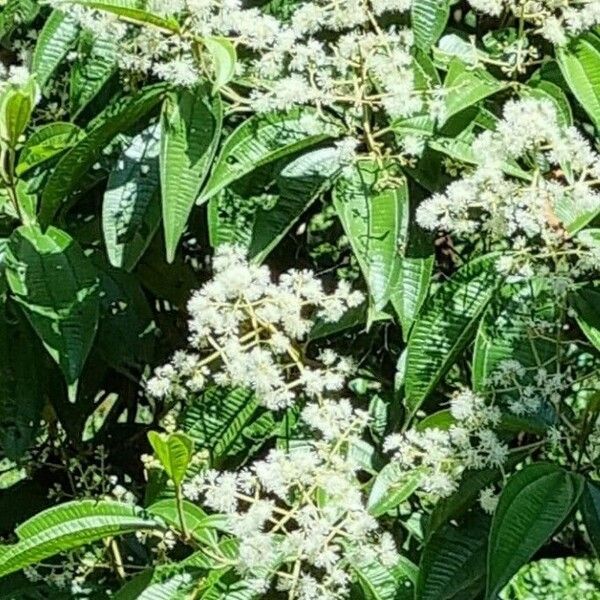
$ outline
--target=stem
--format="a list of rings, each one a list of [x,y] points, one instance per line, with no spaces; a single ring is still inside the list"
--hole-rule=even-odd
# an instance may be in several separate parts
[[[181,485],[176,485],[176,505],[182,533],[185,541],[189,540],[189,532],[185,521],[185,517],[183,509],[183,497]]]

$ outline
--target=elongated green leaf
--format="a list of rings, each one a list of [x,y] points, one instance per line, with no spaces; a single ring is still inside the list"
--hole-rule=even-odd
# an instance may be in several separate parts
[[[486,599],[494,600],[511,578],[564,523],[571,513],[578,500],[583,488],[583,480],[579,475],[571,474],[557,465],[538,463],[526,467],[511,477],[502,492],[497,509],[494,514],[490,535],[488,553],[488,574]]]
[[[0,14],[0,38],[10,37],[16,28],[32,22],[36,17],[39,11],[40,7],[39,3],[34,0],[7,0],[3,4]]]
[[[39,343],[28,326],[20,323],[11,323],[5,315],[4,310],[0,310],[0,446],[7,457],[12,460],[18,460],[34,441],[38,430],[44,398],[41,384],[44,371],[39,354]]]
[[[63,0],[65,5],[73,4],[111,13],[137,23],[142,24],[148,24],[165,30],[169,32],[175,32],[179,31],[179,24],[174,18],[164,17],[151,11],[140,8],[140,4],[139,0]]]
[[[197,447],[209,449],[215,459],[240,450],[244,448],[241,438],[244,428],[250,424],[257,410],[257,403],[252,393],[246,390],[240,389],[229,390],[217,387],[213,387],[208,389],[199,397],[190,403],[183,416],[182,428],[194,441]]]
[[[403,332],[403,337],[407,341],[412,326],[427,296],[431,279],[435,259],[433,255],[423,258],[406,256],[402,258],[398,280],[391,298],[392,305],[398,316]]]
[[[115,38],[104,36],[97,37],[91,31],[85,31],[81,33],[77,58],[71,70],[70,87],[70,111],[75,119],[99,93],[117,69],[118,44]]]
[[[35,103],[36,89],[35,80],[31,79],[28,83],[19,87],[12,87],[4,91],[0,99],[0,139],[14,149],[29,123]]]
[[[17,175],[22,176],[34,168],[43,164],[59,155],[69,148],[73,147],[84,135],[81,129],[74,124],[65,122],[56,122],[41,126],[30,135],[22,148],[16,170]]]
[[[113,600],[187,600],[190,596],[190,591],[194,584],[191,576],[184,572],[169,576],[165,575],[161,576],[154,569],[150,569],[137,576],[112,596]]]
[[[581,329],[592,344],[600,351],[600,291],[593,287],[589,286],[578,289],[571,297],[571,304],[575,310],[576,314],[576,319]]]
[[[160,223],[159,174],[160,134],[158,125],[152,125],[132,139],[121,155],[109,177],[103,203],[102,221],[104,237],[108,256],[112,265],[129,271],[133,269],[150,243]]]
[[[54,507],[44,511],[24,523],[16,530],[19,540],[16,544],[0,546],[0,577],[37,563],[60,552],[71,550],[107,537],[131,532],[165,528],[159,521],[147,517],[137,508],[124,503],[88,500],[79,500]]]
[[[423,50],[428,51],[437,41],[443,32],[449,17],[451,0],[413,0],[411,8],[411,21],[416,43]]]
[[[332,146],[303,154],[282,168],[277,163],[264,166],[265,175],[254,173],[220,192],[209,201],[209,231],[212,246],[217,246],[224,243],[237,244],[247,247],[249,256],[258,263],[263,261],[270,252],[294,225],[301,216],[330,185],[339,168],[339,152]],[[264,195],[263,190],[270,185],[276,186],[276,194]]]
[[[68,14],[55,9],[45,23],[38,37],[32,60],[32,70],[35,74],[40,87],[45,88],[52,76],[63,61],[70,49],[74,45],[79,33],[79,26],[77,20]]]
[[[191,210],[210,167],[219,141],[222,118],[222,106],[219,97],[210,98],[207,89],[203,86],[199,86],[194,90],[183,90],[176,95],[170,95],[165,101],[161,122],[160,176],[162,193],[162,206],[167,258],[169,262],[173,261],[178,243],[185,229]]]
[[[158,459],[163,466],[167,474],[173,481],[176,486],[180,486],[184,478],[193,453],[193,442],[191,438],[184,433],[178,432],[168,434],[160,434],[154,431],[148,433],[149,441]]]
[[[390,570],[385,567],[377,560],[359,562],[355,561],[352,562],[352,567],[357,577],[366,599],[367,600],[396,600],[396,580]]]
[[[95,126],[88,134],[62,157],[49,179],[42,193],[40,219],[44,223],[49,223],[61,204],[75,191],[79,188],[82,179],[86,173],[100,157],[104,148],[117,134],[130,128],[141,118],[149,112],[164,97],[166,86],[159,84],[147,88],[135,96],[120,100],[106,109],[95,121]]]
[[[422,553],[417,584],[416,600],[473,600],[479,596],[485,584],[485,563],[487,540],[490,522],[489,518],[476,512],[459,526],[447,525],[438,530],[427,542]]]
[[[12,234],[9,244],[7,278],[14,297],[22,307],[28,319],[50,354],[61,368],[68,384],[74,384],[79,377],[95,336],[99,312],[99,295],[97,273],[77,243],[63,231],[50,226],[44,234],[36,226],[22,226]]]
[[[596,555],[600,558],[600,487],[595,483],[587,480],[581,497],[580,506],[581,512],[586,529]]]
[[[461,111],[475,104],[481,100],[503,89],[507,84],[496,79],[483,68],[474,69],[456,58],[451,61],[447,75],[444,82],[445,94],[446,120]]]
[[[571,126],[573,122],[572,110],[565,92],[557,85],[549,81],[542,79],[533,78],[529,81],[527,86],[523,86],[520,90],[522,95],[526,97],[532,97],[541,100],[550,101],[554,106],[556,110],[558,121],[564,126]]]
[[[556,55],[560,69],[572,92],[588,114],[596,129],[600,128],[600,39],[592,32],[575,37],[569,45],[556,47]]]
[[[409,214],[407,184],[405,180],[400,181],[392,187],[381,190],[377,187],[383,172],[380,166],[373,160],[358,162],[350,174],[345,174],[337,180],[334,190],[334,205],[369,288],[369,292],[375,309],[382,310],[390,300],[401,268],[401,258],[398,245],[399,239],[407,226]]]
[[[296,109],[284,114],[274,114],[254,116],[244,122],[225,141],[210,177],[197,203],[205,202],[225,187],[256,169],[260,166],[314,145],[329,138],[339,135],[339,129],[334,123],[320,119],[314,111],[307,109]]]
[[[368,512],[374,516],[379,516],[398,506],[415,492],[421,482],[423,474],[417,469],[409,473],[401,472],[396,463],[391,462],[380,471],[376,477],[368,499],[367,506]]]
[[[414,412],[435,388],[475,333],[480,318],[491,299],[500,281],[500,277],[495,266],[495,257],[491,255],[475,260],[461,268],[448,282],[444,283],[423,307],[421,315],[417,320],[409,337],[405,384],[409,411]]]

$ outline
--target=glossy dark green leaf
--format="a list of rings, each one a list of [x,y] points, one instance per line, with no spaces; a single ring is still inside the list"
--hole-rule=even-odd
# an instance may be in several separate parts
[[[32,71],[36,74],[37,82],[44,89],[53,75],[65,58],[70,49],[75,43],[79,34],[79,26],[77,20],[65,12],[54,10],[48,18],[38,36],[32,60]]]
[[[556,55],[560,69],[572,92],[588,114],[597,130],[600,126],[600,40],[592,31],[575,37],[567,46],[557,46]]]
[[[392,296],[401,268],[401,257],[399,249],[399,241],[407,226],[409,214],[408,199],[408,190],[406,180],[400,179],[389,186],[382,189],[378,187],[385,170],[375,161],[359,161],[350,173],[344,173],[336,182],[334,190],[334,205],[367,284],[374,308],[379,311],[386,306]]]
[[[164,96],[166,88],[162,83],[148,88],[132,97],[122,99],[110,106],[95,119],[93,127],[86,136],[68,151],[61,159],[43,189],[41,200],[40,220],[44,223],[49,223],[56,212],[69,196],[81,186],[82,179],[100,157],[103,150],[117,134],[130,128],[156,106]]]
[[[560,529],[572,512],[583,490],[583,480],[580,475],[572,474],[555,464],[537,463],[525,467],[510,478],[503,490],[494,516],[490,533],[488,553],[487,600],[494,600],[516,572]]]
[[[485,584],[487,539],[490,523],[490,518],[479,513],[474,513],[458,526],[447,524],[436,531],[426,543],[422,553],[417,584],[416,600],[474,600],[480,596]]]
[[[103,203],[102,220],[104,239],[109,260],[113,266],[129,271],[133,269],[150,243],[160,223],[159,178],[160,133],[158,125],[152,125],[134,137],[122,153],[109,177]]]
[[[21,306],[31,324],[52,357],[59,364],[69,386],[78,380],[95,337],[99,313],[99,293],[97,272],[78,244],[67,233],[50,226],[44,234],[35,226],[22,226],[11,235],[9,246],[7,277],[12,293]]]
[[[335,123],[319,118],[315,111],[307,109],[295,109],[287,113],[279,114],[257,115],[246,120],[226,139],[207,183],[197,203],[205,202],[225,187],[265,164],[295,153],[330,138],[335,137],[341,132]]]
[[[464,266],[448,281],[442,284],[433,296],[425,303],[409,337],[405,384],[408,409],[414,413],[442,379],[474,335],[483,312],[491,300],[501,280],[495,266],[496,256],[484,256]]]
[[[211,98],[206,87],[200,85],[194,90],[184,90],[168,96],[164,104],[161,122],[160,176],[162,196],[162,207],[167,257],[168,263],[173,261],[178,243],[186,227],[188,219],[204,180],[210,168],[220,137],[222,117],[222,105],[218,95]]]
[[[588,480],[586,481],[580,502],[580,508],[584,523],[590,540],[597,556],[600,558],[600,487],[598,484]]]

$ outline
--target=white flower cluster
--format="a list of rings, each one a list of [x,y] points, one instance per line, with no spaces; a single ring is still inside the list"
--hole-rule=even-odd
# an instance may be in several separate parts
[[[393,452],[393,459],[398,466],[400,475],[418,469],[423,473],[419,489],[435,498],[446,497],[456,490],[459,480],[466,469],[481,469],[487,467],[501,467],[507,458],[508,448],[500,439],[493,429],[500,423],[501,413],[497,407],[488,405],[483,398],[468,390],[463,390],[454,394],[450,401],[450,413],[456,422],[447,429],[432,427],[421,430],[411,429],[403,433],[392,434],[385,440],[384,449],[389,452]]]
[[[572,376],[569,369],[563,372],[550,372],[544,367],[527,368],[515,359],[508,359],[499,363],[497,369],[490,375],[490,382],[493,386],[493,392],[496,397],[501,398],[506,391],[510,392],[507,408],[515,415],[520,416],[536,413],[545,402],[556,406],[561,400],[563,394],[572,386]]]
[[[310,271],[291,270],[283,274],[274,282],[268,267],[249,264],[242,247],[223,244],[216,250],[213,264],[215,273],[213,279],[194,294],[189,303],[192,352],[177,351],[170,363],[157,369],[153,378],[148,381],[147,389],[151,396],[182,399],[203,389],[209,380],[220,386],[243,387],[254,391],[260,403],[273,411],[292,405],[298,397],[319,398],[324,394],[343,390],[347,376],[353,371],[353,363],[330,350],[322,351],[318,361],[306,361],[299,346],[311,330],[317,318],[330,322],[338,321],[348,309],[360,305],[365,299],[360,292],[351,290],[347,282],[342,281],[332,293],[325,292],[321,283]]]
[[[351,129],[361,125],[365,111],[377,112],[383,108],[391,118],[408,117],[430,105],[432,114],[439,113],[443,105],[441,98],[427,98],[425,90],[416,82],[412,54],[413,36],[410,29],[393,25],[382,25],[382,16],[398,15],[410,8],[411,0],[316,0],[298,3],[287,20],[279,19],[256,8],[245,8],[240,0],[172,0],[150,4],[150,10],[175,20],[172,26],[151,25],[139,26],[124,22],[116,16],[97,10],[69,5],[68,11],[96,36],[110,37],[119,45],[118,59],[122,68],[129,72],[156,76],[182,86],[192,86],[205,77],[215,78],[217,66],[211,53],[211,39],[225,39],[239,49],[236,70],[254,90],[247,99],[234,92],[230,97],[258,112],[287,109],[300,105],[344,109],[346,118],[356,122]],[[54,5],[65,11],[64,0],[53,0]]]
[[[353,441],[359,438],[368,420],[367,414],[353,409],[348,401],[310,404],[303,412],[302,418],[321,433],[321,441],[314,440],[289,451],[274,449],[263,459],[241,473],[211,471],[195,476],[184,488],[184,494],[193,501],[201,499],[204,506],[228,516],[229,529],[239,542],[236,569],[258,594],[273,589],[286,592],[289,600],[335,600],[349,597],[350,566],[375,561],[389,568],[397,563],[398,555],[392,535],[380,531],[376,519],[367,512],[362,487],[356,475],[359,467],[352,459],[348,450]]]
[[[462,236],[486,235],[494,239],[509,239],[513,248],[522,250],[532,241],[550,246],[563,243],[566,235],[558,215],[564,210],[572,214],[583,214],[600,209],[600,195],[597,190],[600,179],[600,157],[576,128],[563,126],[559,123],[555,108],[549,101],[530,99],[508,101],[496,130],[480,133],[473,145],[473,151],[480,161],[474,171],[449,185],[443,194],[435,194],[420,205],[417,212],[417,220],[424,229],[446,231]],[[506,174],[507,165],[516,167],[520,163],[531,167],[531,179],[527,181]]]
[[[563,45],[567,43],[569,37],[574,36],[584,31],[591,29],[600,23],[600,0],[469,0],[470,5],[476,10],[485,14],[497,17],[508,11],[528,22],[532,23],[536,28],[536,32],[555,45]]]

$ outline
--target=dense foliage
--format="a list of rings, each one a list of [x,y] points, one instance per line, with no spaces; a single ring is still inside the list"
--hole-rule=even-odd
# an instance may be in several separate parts
[[[0,10],[0,465],[0,598],[199,600],[467,600],[507,598],[598,597],[599,569],[587,560],[600,553],[600,97],[600,0],[1,0]]]

